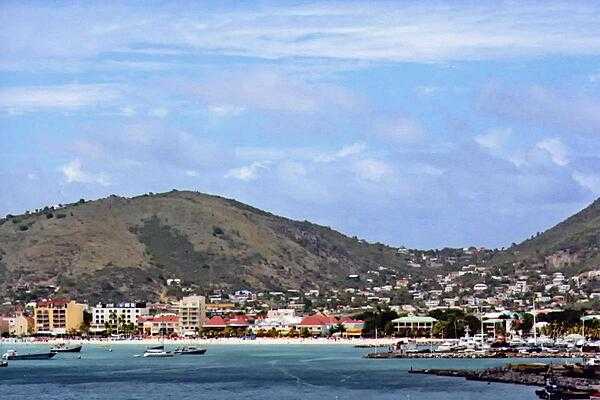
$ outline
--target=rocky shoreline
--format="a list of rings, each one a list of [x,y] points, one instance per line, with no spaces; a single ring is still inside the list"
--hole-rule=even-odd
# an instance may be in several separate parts
[[[571,358],[576,359],[589,357],[593,357],[595,353],[585,353],[561,352],[551,353],[547,352],[533,353],[503,352],[505,351],[479,353],[481,352],[449,352],[445,353],[439,352],[414,352],[392,351],[378,352],[368,353],[364,358],[377,359],[435,359],[439,358],[464,359],[493,358],[520,358],[524,359],[537,358],[554,358],[559,359]]]
[[[600,376],[597,372],[591,371],[585,371],[576,365],[560,365],[552,366],[549,370],[549,366],[544,364],[525,364],[513,365],[509,364],[504,367],[481,370],[449,369],[411,369],[408,373],[417,374],[424,374],[448,377],[461,377],[468,380],[505,383],[536,386],[544,386],[546,382],[546,378],[550,374],[558,386],[568,389],[579,390],[589,390],[594,386],[600,385]]]

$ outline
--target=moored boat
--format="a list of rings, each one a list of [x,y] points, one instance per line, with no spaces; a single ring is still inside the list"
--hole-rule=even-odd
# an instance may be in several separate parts
[[[37,353],[19,354],[14,350],[10,350],[2,355],[2,359],[10,361],[17,360],[43,360],[52,358],[57,354],[52,352],[46,353]]]
[[[0,360],[0,368],[3,367],[8,367],[8,362],[3,360]]]
[[[144,352],[143,357],[147,358],[150,357],[154,358],[173,357],[174,355],[175,354],[169,351],[165,351],[163,347],[162,349],[156,348],[149,348]]]
[[[81,352],[82,348],[82,345],[71,346],[67,346],[67,345],[62,344],[51,348],[49,352],[56,353],[77,353]]]
[[[184,348],[179,348],[175,349],[174,353],[181,355],[200,355],[205,354],[207,350],[206,348],[188,347],[182,347]]]

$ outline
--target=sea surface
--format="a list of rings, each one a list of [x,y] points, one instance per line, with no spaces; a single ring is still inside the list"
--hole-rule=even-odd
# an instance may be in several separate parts
[[[511,360],[372,360],[361,357],[370,350],[343,345],[211,345],[203,356],[181,356],[159,359],[135,357],[143,352],[145,346],[116,344],[111,346],[112,352],[107,351],[107,346],[85,345],[80,354],[59,354],[53,360],[35,361],[12,361],[8,368],[0,368],[0,400],[25,399],[45,400],[50,399],[108,399],[112,400],[157,399],[392,399],[510,400],[535,399],[534,388],[525,386],[467,381],[461,378],[449,378],[408,374],[409,368],[484,368],[505,364]],[[49,350],[47,345],[7,345],[19,351]]]

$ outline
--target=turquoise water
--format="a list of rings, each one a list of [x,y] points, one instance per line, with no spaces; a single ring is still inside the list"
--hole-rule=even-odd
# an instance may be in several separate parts
[[[368,350],[342,345],[249,345],[234,345],[210,346],[205,356],[184,356],[162,359],[137,358],[133,356],[143,352],[144,346],[126,345],[114,345],[112,353],[99,346],[84,345],[80,360],[76,354],[60,354],[49,361],[13,361],[8,368],[0,368],[0,400],[22,399],[78,399],[104,399],[117,400],[150,399],[362,399],[460,399],[495,400],[499,398],[515,400],[536,398],[533,387],[472,382],[461,379],[407,374],[409,368],[482,368],[504,364],[510,360],[372,360],[361,358]],[[28,350],[48,350],[47,346],[30,346]]]

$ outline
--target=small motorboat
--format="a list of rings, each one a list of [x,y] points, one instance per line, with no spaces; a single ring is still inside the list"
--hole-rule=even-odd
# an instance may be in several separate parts
[[[57,353],[50,352],[48,353],[37,353],[19,354],[14,350],[9,350],[2,355],[2,359],[7,361],[26,360],[41,360],[50,359],[54,357]]]
[[[590,391],[582,390],[574,390],[566,388],[561,388],[551,379],[546,381],[544,388],[535,391],[536,395],[541,399],[551,400],[555,400],[590,399],[592,393]]]
[[[144,352],[143,357],[147,358],[150,357],[154,358],[173,357],[174,353],[162,350],[153,350],[151,349]]]
[[[70,346],[68,346],[64,344],[60,344],[56,346],[51,348],[50,351],[53,353],[77,353],[81,352],[82,348],[82,345]]]
[[[148,357],[157,358],[172,357],[175,355],[174,353],[169,351],[165,351],[163,346],[163,349],[149,348],[144,352],[143,357],[148,358]]]
[[[8,367],[8,363],[9,362],[2,360],[0,362],[0,368],[4,367]]]
[[[181,348],[176,348],[174,352],[177,354],[182,355],[201,355],[205,354],[207,350],[206,348],[188,347],[185,347]]]

